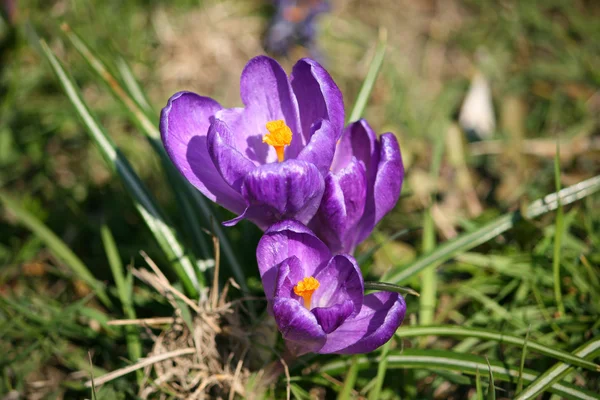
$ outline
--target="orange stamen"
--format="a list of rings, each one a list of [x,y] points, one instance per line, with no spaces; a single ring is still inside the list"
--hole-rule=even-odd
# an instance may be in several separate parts
[[[292,133],[291,129],[287,126],[283,120],[276,120],[267,122],[266,128],[270,133],[265,134],[263,138],[263,142],[274,147],[276,151],[279,163],[284,160],[284,147],[290,145],[292,138]]]
[[[297,284],[293,289],[294,293],[304,299],[304,304],[305,308],[310,309],[312,296],[315,290],[319,288],[320,284],[318,280],[311,276],[312,277],[306,277],[301,280]]]

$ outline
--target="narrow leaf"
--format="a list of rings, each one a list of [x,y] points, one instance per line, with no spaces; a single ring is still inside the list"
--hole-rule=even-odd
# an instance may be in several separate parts
[[[387,31],[382,27],[379,32],[379,36],[377,45],[374,56],[369,67],[367,74],[359,92],[357,99],[347,122],[353,122],[358,120],[363,114],[372,90],[376,81],[385,56],[387,41]]]
[[[486,398],[488,400],[496,400],[495,387],[494,378],[491,365],[490,365],[489,361],[486,356],[486,361],[488,365],[489,377],[489,384],[487,393]]]
[[[383,291],[394,292],[406,295],[407,294],[413,295],[418,297],[420,294],[412,289],[411,288],[403,287],[388,283],[382,282],[374,282],[368,281],[364,283],[364,289],[367,290]]]
[[[560,278],[561,280],[560,272],[561,250],[564,226],[564,214],[562,205],[559,200],[556,216],[556,219],[554,236],[553,259],[553,269],[554,291],[555,298],[560,316],[565,315],[565,309],[562,298],[561,285]],[[555,184],[557,193],[561,190],[560,171],[560,162],[559,145],[557,140],[556,146],[556,150],[554,162]]]
[[[129,65],[124,58],[119,56],[117,59],[116,65],[119,72],[123,81],[126,86],[127,90],[132,96],[136,102],[140,105],[146,114],[152,113],[153,109],[145,93],[141,88],[134,75]]]
[[[446,261],[460,253],[470,250],[498,236],[514,227],[517,222],[524,218],[531,219],[557,209],[559,204],[567,205],[586,197],[600,190],[600,176],[596,176],[546,196],[531,203],[527,208],[524,215],[517,211],[504,215],[476,230],[461,235],[440,245],[433,251],[426,254],[402,270],[390,276],[386,276],[381,279],[398,284],[411,278],[426,268]]]
[[[92,115],[81,95],[79,90],[48,46],[42,39],[40,43],[43,54],[47,59],[69,98],[83,122],[106,162],[118,175],[134,200],[135,206],[167,257],[186,290],[191,296],[196,297],[198,293],[197,288],[204,283],[198,280],[195,265],[184,252],[183,248],[175,236],[168,222],[145,186],[134,171],[126,158],[122,156],[110,138]]]
[[[129,319],[136,319],[136,315],[131,296],[132,291],[126,278],[125,279],[124,268],[115,243],[114,238],[110,230],[106,225],[101,225],[101,236],[104,247],[115,282],[121,303],[124,315]],[[124,329],[126,334],[127,348],[130,361],[134,363],[142,356],[142,348],[138,328],[133,325],[127,325]],[[138,384],[141,384],[143,377],[142,371],[137,371],[137,378]]]
[[[351,394],[354,388],[359,369],[359,356],[353,356],[351,360],[352,360],[350,365],[347,371],[343,386],[337,398],[339,400],[347,400],[351,398]]]
[[[482,387],[481,380],[480,371],[478,367],[476,370],[476,387],[477,399],[480,400],[484,400]]]
[[[522,376],[526,358],[528,342],[529,340],[530,328],[528,328],[524,342],[522,351],[521,356],[519,371],[519,377],[517,383],[517,388],[515,393],[519,393],[522,391],[523,387],[523,381]]]
[[[470,328],[453,325],[445,325],[441,326],[404,326],[397,330],[396,336],[403,338],[408,337],[437,336],[466,337],[496,341],[503,344],[509,344],[521,347],[527,345],[528,349],[539,353],[573,365],[578,366],[594,371],[600,370],[600,366],[570,353],[559,350],[553,347],[549,347],[529,339],[529,340],[505,333],[499,333],[494,331],[475,328]]]
[[[491,370],[494,375],[494,380],[512,382],[518,377],[519,369],[496,361],[490,361],[489,367],[484,358],[470,354],[458,353],[449,351],[435,350],[407,349],[400,353],[393,352],[387,356],[388,369],[436,369],[460,372],[474,376],[478,370]],[[563,382],[557,382],[549,386],[548,390],[566,399],[598,400],[596,394],[571,384]],[[340,374],[348,369],[348,362],[344,360],[337,360],[322,365],[317,372],[323,372],[331,374]],[[381,361],[379,357],[358,356],[356,362],[362,368],[368,368]],[[533,382],[538,376],[537,372],[525,369],[522,374],[525,382]]]
[[[133,98],[129,95],[99,58],[95,57],[83,39],[70,29],[69,25],[63,24],[62,29],[67,37],[97,75],[107,86],[115,98],[123,104],[128,111],[133,121],[148,138],[153,149],[159,156],[164,169],[167,173],[169,183],[172,185],[175,196],[180,208],[186,217],[184,219],[195,240],[201,247],[206,248],[203,236],[199,234],[196,215],[191,210],[195,207],[204,217],[206,223],[210,225],[214,216],[206,200],[192,185],[188,183],[174,167],[167,155],[160,141],[160,133],[155,122],[149,116],[153,112],[148,104],[144,105],[144,100],[133,101],[141,95],[135,95],[136,89],[131,90]],[[227,236],[218,224],[213,224],[212,229],[220,241],[221,249],[233,275],[243,291],[248,292],[244,270],[238,260]],[[118,67],[124,77],[125,83],[129,81],[128,88],[138,85],[132,77],[126,77],[130,72],[125,62],[121,61]],[[253,308],[253,303],[248,303],[249,308]]]
[[[514,399],[517,400],[534,399],[541,393],[547,390],[550,390],[555,387],[556,383],[573,369],[572,365],[560,362],[555,365],[540,375]],[[583,358],[594,357],[600,354],[600,338],[596,338],[579,347],[574,353],[575,356]]]
[[[385,378],[387,367],[387,358],[390,348],[392,340],[390,340],[382,347],[382,351],[380,359],[381,360],[378,365],[377,374],[375,380],[375,384],[369,393],[368,400],[379,400],[382,386]]]

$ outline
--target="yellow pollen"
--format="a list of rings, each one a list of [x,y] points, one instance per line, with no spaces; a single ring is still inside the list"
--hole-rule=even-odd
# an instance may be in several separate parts
[[[287,126],[283,120],[274,120],[266,123],[266,128],[269,133],[265,134],[263,138],[263,142],[274,147],[276,151],[279,163],[284,160],[284,147],[290,145],[292,138],[292,133],[291,129]]]
[[[312,296],[315,290],[319,288],[320,284],[318,280],[311,276],[312,277],[306,277],[301,280],[297,284],[293,289],[295,294],[303,298],[304,300],[304,304],[305,308],[310,309],[311,301]]]

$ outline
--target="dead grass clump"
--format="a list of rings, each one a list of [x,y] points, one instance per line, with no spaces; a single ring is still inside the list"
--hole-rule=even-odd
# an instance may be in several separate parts
[[[94,385],[98,386],[121,376],[141,369],[145,373],[138,394],[141,399],[177,398],[182,399],[214,399],[253,398],[258,392],[256,387],[249,394],[248,389],[250,380],[259,380],[264,373],[261,369],[253,371],[249,368],[250,361],[261,357],[252,349],[251,340],[253,334],[244,323],[242,316],[245,312],[241,302],[227,302],[228,288],[236,282],[230,281],[221,292],[210,290],[204,292],[199,301],[195,302],[170,285],[167,279],[147,256],[143,254],[152,270],[133,270],[133,275],[155,289],[169,301],[175,311],[174,317],[170,320],[171,325],[156,336],[148,327],[154,323],[165,322],[165,318],[158,318],[143,320],[115,321],[119,325],[130,323],[146,326],[148,334],[153,338],[154,342],[152,349],[147,356],[132,365],[112,372],[94,380]]]

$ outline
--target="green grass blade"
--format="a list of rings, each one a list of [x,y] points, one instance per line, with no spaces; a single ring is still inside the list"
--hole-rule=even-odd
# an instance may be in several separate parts
[[[122,156],[110,138],[92,115],[74,82],[68,75],[45,41],[41,40],[40,43],[43,54],[49,62],[70,100],[83,122],[106,162],[120,177],[127,190],[133,198],[136,208],[141,215],[174,269],[189,295],[196,297],[198,293],[197,288],[205,283],[197,279],[196,266],[186,254],[171,228],[171,224],[166,220],[155,201],[130,165],[126,158]]]
[[[124,268],[120,258],[114,238],[110,230],[106,225],[101,225],[101,236],[104,247],[115,282],[124,314],[129,319],[135,319],[136,315],[132,297],[132,289],[124,274]],[[135,363],[142,355],[142,348],[137,327],[133,325],[126,325],[125,328],[128,353],[131,362]],[[137,375],[138,384],[141,384],[143,377],[142,371],[137,371]]]
[[[525,366],[526,357],[527,353],[527,349],[529,338],[530,332],[530,328],[528,328],[525,339],[523,345],[521,356],[519,372],[519,377],[518,377],[516,393],[520,393],[522,391],[523,387],[523,380],[522,378],[523,370]]]
[[[480,371],[478,367],[476,370],[476,376],[475,380],[476,384],[476,389],[477,399],[480,400],[484,400],[482,387],[481,380]]]
[[[392,284],[381,282],[375,282],[366,281],[364,284],[364,290],[386,291],[399,293],[405,295],[410,294],[408,295],[413,295],[418,297],[421,295],[411,288],[403,287]]]
[[[436,304],[437,280],[437,275],[436,266],[422,271],[421,276],[421,294],[419,304],[419,325],[429,325],[433,323]],[[424,255],[434,250],[435,246],[435,227],[430,207],[424,212],[422,248]]]
[[[94,71],[125,106],[128,111],[134,114],[136,123],[146,132],[150,133],[152,137],[159,139],[160,135],[158,129],[156,128],[157,124],[150,119],[127,93],[101,60],[93,55],[89,48],[81,38],[71,30],[68,24],[62,24],[61,28],[72,44]]]
[[[445,325],[443,326],[404,326],[397,330],[396,336],[401,338],[408,337],[437,336],[464,337],[495,341],[500,343],[514,345],[523,348],[526,344],[528,349],[569,364],[595,371],[600,370],[600,366],[592,362],[564,351],[559,350],[553,347],[543,345],[535,341],[521,338],[516,336],[483,329],[463,327],[454,325]]]
[[[131,294],[127,286],[125,277],[123,273],[123,265],[120,258],[115,241],[109,229],[106,225],[101,225],[101,236],[105,251],[117,289],[120,299],[123,304],[131,304]]]
[[[369,69],[360,90],[353,108],[348,119],[348,122],[354,122],[362,117],[372,90],[377,79],[380,70],[384,60],[387,42],[387,32],[384,28],[380,29],[378,41],[374,56],[370,64]]]
[[[353,356],[351,359],[350,365],[347,372],[342,389],[339,394],[337,398],[339,400],[347,400],[351,399],[351,394],[354,388],[359,369],[359,356]]]
[[[555,298],[560,316],[565,315],[565,309],[562,298],[561,285],[560,278],[561,250],[564,226],[564,214],[562,205],[559,201],[556,217],[553,254],[553,270],[554,290]],[[561,190],[560,171],[560,162],[559,145],[557,140],[556,147],[556,152],[554,162],[555,184],[557,193]]]
[[[421,296],[419,300],[419,321],[420,325],[429,325],[433,323],[437,296],[437,273],[435,265],[434,267],[425,269],[421,274]],[[431,208],[435,199],[431,195],[429,201],[430,205],[424,214],[423,227],[422,248],[424,255],[435,249],[436,239],[435,226]],[[433,182],[437,182],[444,149],[444,140],[435,140],[433,158],[430,176]]]
[[[122,80],[126,86],[127,90],[143,110],[147,114],[154,112],[149,100],[137,81],[134,74],[129,65],[124,58],[119,56],[117,57],[116,66],[121,76]]]
[[[385,377],[387,369],[387,359],[392,341],[390,340],[382,347],[381,360],[378,365],[377,374],[375,380],[375,384],[369,393],[368,400],[379,400],[381,391]]]
[[[88,352],[88,353],[90,368],[91,388],[90,386],[92,400],[97,400],[94,374],[94,372],[93,374],[94,368],[92,360],[91,353]]]
[[[85,265],[58,236],[33,215],[23,208],[15,201],[1,191],[0,194],[0,202],[17,217],[17,219],[38,237],[52,252],[56,257],[72,270],[75,276],[83,281],[91,287],[104,305],[110,308],[112,304],[106,292],[103,284],[94,277]]]
[[[488,241],[513,228],[518,221],[524,218],[535,218],[558,208],[559,202],[564,206],[586,197],[600,190],[600,176],[596,176],[546,196],[533,202],[528,206],[524,215],[517,211],[504,215],[474,231],[460,235],[454,239],[440,245],[433,251],[421,257],[407,267],[392,275],[382,278],[382,280],[397,284],[404,282],[426,268],[446,261],[458,254],[474,248]]]
[[[205,221],[211,228],[219,239],[222,253],[227,261],[233,275],[243,291],[248,292],[249,288],[247,287],[245,273],[235,254],[227,236],[218,224],[210,224],[214,216],[205,198],[175,170],[160,141],[160,134],[156,122],[147,116],[153,113],[152,109],[137,104],[120,85],[117,80],[99,58],[95,57],[85,42],[67,26],[63,24],[63,30],[70,41],[100,79],[105,83],[117,100],[121,102],[129,112],[134,122],[149,139],[153,149],[160,157],[163,166],[173,187],[178,202],[182,211],[189,210],[189,203],[180,197],[187,197],[194,206],[203,214]],[[198,233],[198,218],[190,212],[184,220],[190,223],[195,240],[203,247],[204,236]],[[122,62],[119,70],[123,72],[126,64]],[[133,97],[137,97],[131,92]]]
[[[518,395],[515,399],[516,400],[534,399],[541,393],[552,388],[563,377],[573,369],[571,365],[561,362],[556,364],[538,377]],[[585,358],[588,357],[594,357],[600,354],[600,338],[595,338],[577,349],[574,353],[577,357]]]
[[[491,365],[486,356],[486,361],[488,365],[489,377],[489,384],[487,393],[486,398],[488,400],[496,400],[495,386],[494,377]]]
[[[387,356],[388,369],[436,369],[460,372],[465,374],[476,375],[477,370],[492,370],[495,380],[512,382],[518,377],[519,368],[506,365],[496,361],[490,361],[490,367],[484,358],[470,354],[457,353],[449,351],[435,350],[407,349],[400,353],[392,353]],[[593,393],[569,383],[560,382],[551,384],[548,390],[566,399],[597,400],[597,396]],[[331,374],[337,374],[342,373],[348,369],[348,360],[337,360],[322,365],[318,372],[323,372]],[[359,356],[356,362],[362,368],[367,368],[380,361],[379,357]],[[525,382],[533,382],[538,376],[537,371],[525,370],[522,375]]]
[[[174,169],[171,162],[166,155],[160,143],[160,134],[157,128],[158,122],[149,118],[151,109],[142,109],[134,94],[130,96],[113,75],[103,61],[95,56],[83,39],[79,36],[66,24],[62,24],[61,28],[64,33],[71,43],[113,95],[124,107],[128,112],[132,120],[148,138],[151,146],[160,155],[167,177],[167,181],[172,187],[174,195],[178,205],[178,209],[184,216],[183,221],[187,230],[194,240],[192,242],[198,254],[209,257],[208,247],[204,235],[201,231],[198,223],[199,219],[189,201],[184,195],[185,191],[179,189],[182,184],[179,173]],[[142,92],[125,62],[121,61],[121,70],[125,75],[125,81],[129,83],[130,93],[138,93],[138,98]],[[146,106],[150,107],[146,100]],[[143,95],[141,100],[145,101]]]

